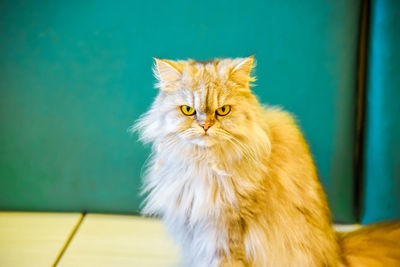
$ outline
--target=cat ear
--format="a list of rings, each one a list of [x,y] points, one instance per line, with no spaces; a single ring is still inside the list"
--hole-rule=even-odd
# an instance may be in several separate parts
[[[246,58],[241,58],[234,60],[235,64],[232,69],[230,73],[230,79],[243,86],[247,87],[249,86],[249,82],[251,82],[255,81],[255,77],[251,77],[251,71],[253,67],[254,61],[254,55],[251,56]]]
[[[176,81],[181,79],[182,75],[182,65],[175,61],[162,59],[154,58],[155,64],[153,71],[154,71],[154,74],[159,81],[160,82],[171,82]]]

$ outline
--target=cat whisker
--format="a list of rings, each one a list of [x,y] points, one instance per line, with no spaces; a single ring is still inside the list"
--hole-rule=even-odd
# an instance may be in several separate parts
[[[240,145],[236,144],[238,143],[236,142],[230,138],[228,137],[230,136],[224,136],[224,139],[227,140],[240,155],[242,157],[248,161],[250,161],[249,156],[248,158],[247,154]]]
[[[245,157],[246,160],[250,161],[249,157],[254,161],[258,161],[253,155],[252,150],[249,149],[248,146],[245,145],[236,138],[230,134],[226,131],[222,129],[216,129],[217,133],[226,140],[228,141],[237,148],[242,156]]]

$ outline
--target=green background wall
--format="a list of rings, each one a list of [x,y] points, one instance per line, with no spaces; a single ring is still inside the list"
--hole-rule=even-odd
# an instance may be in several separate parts
[[[0,209],[15,210],[78,211],[125,213],[138,213],[141,199],[138,195],[141,168],[149,151],[127,133],[128,127],[147,109],[156,93],[152,86],[154,82],[151,71],[152,57],[179,59],[247,56],[256,53],[258,82],[254,90],[262,102],[282,106],[296,115],[310,143],[336,221],[354,222],[353,191],[353,155],[358,33],[359,25],[360,1],[337,0],[277,1],[161,1],[1,1],[0,9]]]
[[[367,223],[379,220],[395,218],[400,219],[400,126],[399,122],[400,106],[400,56],[399,52],[400,44],[400,1],[392,0],[373,0],[371,4],[370,35],[368,58],[368,71],[366,103],[366,108],[364,176],[364,182],[362,198],[362,222]]]

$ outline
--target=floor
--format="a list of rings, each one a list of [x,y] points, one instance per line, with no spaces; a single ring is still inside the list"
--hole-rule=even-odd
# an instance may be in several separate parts
[[[135,216],[65,213],[40,213],[18,212],[0,212],[0,266],[4,267],[13,266],[59,266],[63,267],[70,266],[132,266],[159,267],[178,266],[179,258],[178,248],[174,244],[159,220]],[[356,225],[336,226],[339,231],[348,231],[360,227]]]

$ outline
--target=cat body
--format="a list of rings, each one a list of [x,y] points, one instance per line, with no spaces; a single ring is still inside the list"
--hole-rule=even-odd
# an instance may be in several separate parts
[[[142,213],[150,215],[159,215],[181,247],[184,266],[346,266],[347,262],[342,250],[341,240],[332,229],[330,211],[322,188],[318,180],[315,167],[306,143],[293,118],[285,111],[260,105],[250,89],[250,84],[254,79],[250,74],[253,64],[253,57],[234,59],[216,59],[208,62],[156,60],[155,71],[160,91],[151,108],[136,124],[135,130],[140,130],[143,142],[153,142],[153,152],[149,162],[144,183],[148,195]]]

